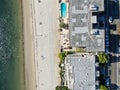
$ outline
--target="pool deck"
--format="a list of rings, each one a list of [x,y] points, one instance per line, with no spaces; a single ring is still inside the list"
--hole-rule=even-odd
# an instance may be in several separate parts
[[[61,42],[60,43],[62,47],[63,45],[63,48],[67,48],[69,45],[69,41],[68,42],[67,41],[68,45],[64,45],[65,42],[66,44],[65,39],[68,40],[69,40],[69,34],[69,30],[64,28],[62,28],[61,37]],[[63,19],[63,20],[65,24],[68,24],[70,22],[68,21],[69,15],[68,10],[69,4],[70,3],[65,1],[67,0],[62,0],[60,4],[63,3],[67,4],[66,5],[66,16],[61,18]],[[64,49],[65,52],[66,50],[69,51],[69,49]],[[61,10],[60,11],[61,13]],[[61,14],[60,15],[61,17]]]

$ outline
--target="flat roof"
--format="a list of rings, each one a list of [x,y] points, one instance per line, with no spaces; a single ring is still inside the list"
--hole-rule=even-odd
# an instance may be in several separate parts
[[[69,55],[67,56],[65,61],[66,75],[65,74],[68,86],[69,89],[72,90],[96,90],[96,85],[95,81],[96,83],[95,74],[96,76],[95,71],[95,57],[94,55],[86,54],[82,54],[78,55]]]
[[[70,41],[70,46],[75,47],[73,46],[82,47],[86,47],[86,50],[89,51],[104,51],[105,47],[104,49],[104,30],[102,29],[98,30],[100,29],[93,29],[93,28],[92,24],[97,22],[97,17],[96,15],[92,15],[93,10],[92,12],[90,9],[91,7],[95,8],[97,9],[93,11],[95,12],[102,11],[104,11],[104,0],[69,0],[69,23],[70,37],[69,35]],[[99,32],[99,34],[93,34],[96,33]]]

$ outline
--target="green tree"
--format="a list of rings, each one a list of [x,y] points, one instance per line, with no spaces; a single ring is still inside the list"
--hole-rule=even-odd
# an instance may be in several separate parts
[[[60,22],[59,26],[61,27],[59,28],[63,28],[67,25],[63,22]]]
[[[67,52],[60,52],[58,55],[59,58],[62,63],[63,59],[64,61],[67,54]]]
[[[105,53],[101,53],[98,55],[98,59],[101,64],[104,64],[108,62],[108,57]]]
[[[108,88],[106,86],[102,85],[100,85],[100,90],[108,90]]]
[[[63,28],[68,29],[68,24],[67,24],[62,21],[61,21],[59,25],[60,28]]]
[[[65,86],[58,86],[57,85],[56,90],[70,90]]]

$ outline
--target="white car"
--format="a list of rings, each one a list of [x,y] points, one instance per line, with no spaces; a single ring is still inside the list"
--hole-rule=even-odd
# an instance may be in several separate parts
[[[112,23],[113,22],[113,18],[111,17],[109,17],[109,23]]]

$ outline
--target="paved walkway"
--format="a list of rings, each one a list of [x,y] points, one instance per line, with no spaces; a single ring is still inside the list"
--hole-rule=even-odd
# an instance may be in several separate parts
[[[35,58],[36,74],[36,78],[37,84],[36,86],[37,90],[55,90],[56,85],[60,84],[59,83],[58,65],[57,52],[57,46],[56,44],[58,40],[58,15],[59,17],[58,1],[56,0],[32,0],[33,2],[32,6],[33,6],[34,13],[33,14],[34,22],[33,20],[34,26],[34,34],[35,52]]]

